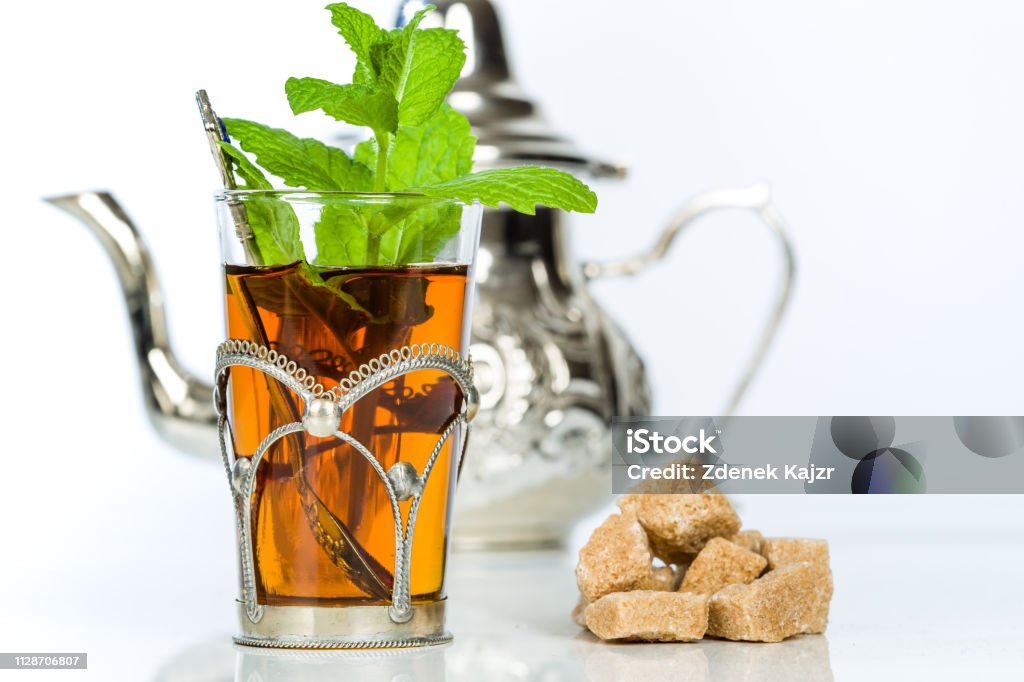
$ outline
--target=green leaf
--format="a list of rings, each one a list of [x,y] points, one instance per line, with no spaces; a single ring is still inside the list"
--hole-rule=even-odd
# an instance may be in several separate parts
[[[389,88],[398,104],[398,119],[400,124],[418,125],[434,114],[454,85],[460,74],[465,61],[465,45],[454,30],[437,28],[420,30],[416,29],[425,11],[420,11],[400,32],[392,33],[392,38],[381,58],[378,75],[380,83]]]
[[[262,265],[288,264],[305,259],[299,235],[300,225],[292,207],[286,202],[273,196],[251,198],[245,201],[245,216],[254,237]],[[221,148],[229,159],[235,173],[241,178],[240,189],[272,190],[272,185],[244,154],[228,143],[218,142]]]
[[[268,190],[273,189],[273,185],[266,178],[260,169],[256,166],[239,150],[229,143],[222,141],[217,142],[232,164],[233,170],[240,177],[239,189],[256,190]]]
[[[535,214],[535,206],[539,205],[571,211],[593,213],[597,206],[597,197],[586,185],[568,173],[551,168],[532,166],[522,166],[482,171],[430,186],[419,186],[408,189],[430,196],[452,198],[468,203],[477,200],[486,206],[497,208],[502,202],[519,212],[531,215]]]
[[[388,31],[378,27],[371,16],[345,3],[334,3],[326,7],[331,13],[333,23],[359,61],[365,65],[371,65],[371,51],[374,45],[388,39]]]
[[[358,162],[369,168],[376,168],[377,156],[376,140],[371,138],[363,141],[356,145],[353,155],[353,159]]]
[[[383,261],[392,264],[427,263],[440,253],[445,245],[460,232],[462,206],[457,204],[424,206],[383,234],[380,241],[380,256]]]
[[[389,153],[390,162],[387,169],[386,186],[389,191],[400,191],[410,187],[440,184],[471,172],[473,155],[476,139],[471,135],[469,123],[465,116],[443,103],[437,112],[420,125],[414,126],[405,125],[398,128]]]
[[[360,126],[371,127],[376,133],[393,132],[397,126],[397,104],[392,94],[386,89],[377,85],[338,85],[325,80],[308,78],[289,78],[284,87],[294,115],[320,109],[337,120]]]
[[[317,255],[315,260],[318,265],[330,266],[366,264],[367,246],[369,231],[366,221],[366,217],[357,206],[325,205],[322,210],[319,220],[314,227]]]
[[[224,118],[224,122],[230,135],[238,140],[242,149],[253,154],[261,167],[280,178],[290,186],[316,191],[333,190],[364,191],[372,187],[372,174],[368,168],[351,160],[343,150],[328,146],[317,140],[308,138],[298,138],[287,131],[240,119]]]
[[[421,202],[411,201],[365,203],[342,205],[327,205],[322,209],[319,221],[314,225],[314,229],[318,252],[316,260],[317,265],[340,266],[391,264],[396,262],[381,255],[380,246],[385,235],[404,223],[405,219],[422,206]]]
[[[358,61],[353,75],[353,84],[372,84],[376,82],[376,76],[374,71],[372,71],[371,67],[361,62]]]

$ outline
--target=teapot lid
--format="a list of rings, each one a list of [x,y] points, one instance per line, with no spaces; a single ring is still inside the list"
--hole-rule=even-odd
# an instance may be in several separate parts
[[[432,0],[437,10],[424,20],[423,26],[442,26],[457,30],[467,46],[467,59],[461,75],[449,97],[449,104],[468,118],[477,141],[474,161],[478,167],[487,168],[526,164],[550,165],[599,177],[623,178],[626,173],[626,167],[596,158],[580,150],[572,141],[557,133],[544,118],[538,105],[523,92],[513,78],[506,53],[499,17],[490,0]],[[403,0],[397,24],[402,25],[427,3],[422,0]]]

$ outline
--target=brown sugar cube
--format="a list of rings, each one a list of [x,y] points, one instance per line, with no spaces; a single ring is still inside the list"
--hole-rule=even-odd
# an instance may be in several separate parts
[[[818,561],[827,567],[829,563],[828,541],[817,539],[778,538],[769,538],[764,540],[761,552],[768,562],[768,570],[773,570],[788,564],[806,561]]]
[[[711,595],[728,585],[749,583],[760,575],[767,563],[764,557],[721,538],[712,538],[705,546],[694,560],[687,571],[678,591],[698,594]]]
[[[706,596],[685,593],[643,590],[609,594],[590,604],[585,611],[586,625],[596,636],[604,640],[613,639],[652,641],[692,641],[702,638],[707,628],[708,606]]]
[[[640,581],[633,589],[638,590],[667,591],[675,591],[677,584],[676,572],[671,566],[663,566],[653,569],[652,573]],[[582,593],[571,613],[572,621],[581,627],[586,627],[584,615],[584,611],[591,602]]]
[[[585,628],[586,624],[584,614],[586,608],[591,603],[584,595],[580,594],[577,604],[574,607],[571,613],[571,617],[574,623],[579,626]]]
[[[826,627],[833,588],[831,571],[819,561],[806,561],[781,567],[746,585],[735,584],[725,587],[710,598],[708,634],[732,640],[777,642],[796,634],[823,633]]]
[[[762,550],[764,539],[763,535],[759,531],[753,530],[744,530],[728,538],[729,541],[755,553],[762,554]]]
[[[641,581],[634,589],[640,590],[671,591],[675,590],[677,584],[675,571],[669,566],[663,566],[655,568],[649,577]]]
[[[714,537],[728,537],[738,533],[740,526],[740,521],[726,496],[718,494],[627,494],[620,499],[619,506],[624,512],[633,511],[648,534],[653,553],[667,563],[687,563],[700,551],[708,540]]]
[[[594,532],[579,553],[579,560],[576,570],[577,584],[581,592],[588,600],[593,601],[609,593],[633,589],[652,574],[652,559],[647,536],[633,513],[626,512],[609,516]]]

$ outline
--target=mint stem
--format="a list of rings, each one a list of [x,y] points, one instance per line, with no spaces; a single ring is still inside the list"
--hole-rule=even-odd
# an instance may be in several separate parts
[[[379,234],[371,231],[368,235],[367,240],[367,265],[379,265],[379,253],[381,238]]]
[[[390,143],[390,133],[382,131],[376,133],[377,155],[374,192],[386,192],[387,171],[388,153]]]
[[[386,192],[388,153],[391,135],[385,131],[375,131],[375,137],[377,149],[377,160],[374,184],[374,192]],[[366,257],[368,265],[375,265],[379,264],[380,233],[371,228],[367,240]]]

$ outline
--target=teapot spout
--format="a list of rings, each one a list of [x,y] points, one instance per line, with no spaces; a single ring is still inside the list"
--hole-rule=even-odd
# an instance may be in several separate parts
[[[171,350],[160,287],[147,249],[134,225],[114,198],[106,192],[87,192],[44,199],[49,203],[75,216],[95,234],[113,263],[123,292],[134,337],[136,360],[139,365],[146,411],[156,430],[167,442],[186,453],[219,458],[216,433],[217,418],[213,398],[213,387],[197,379],[182,368]]]

